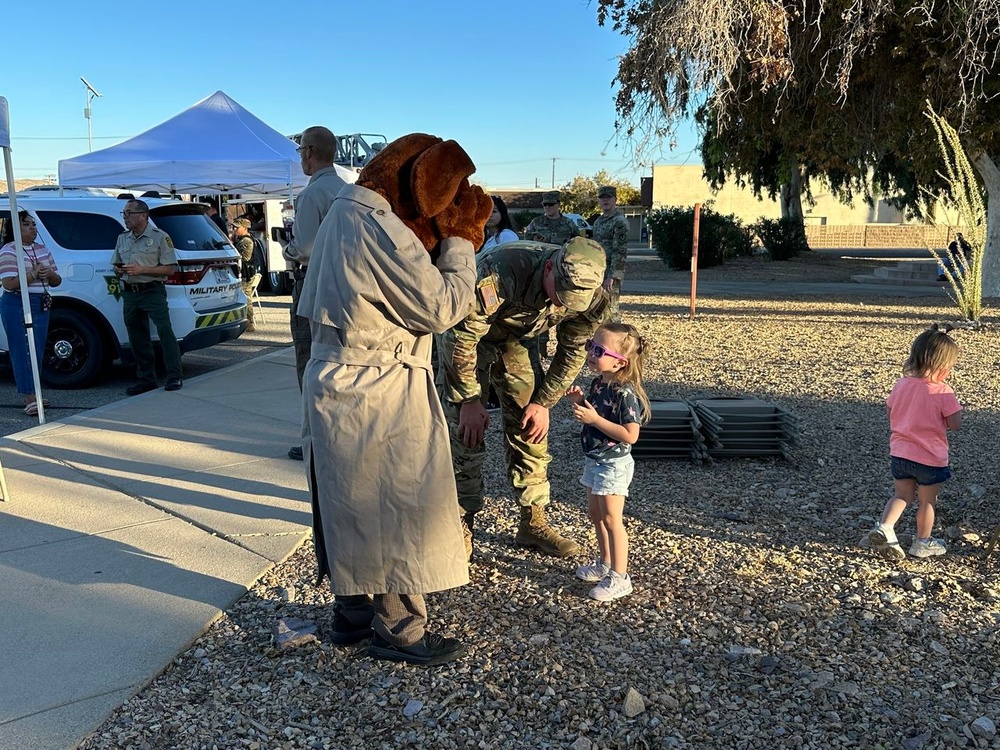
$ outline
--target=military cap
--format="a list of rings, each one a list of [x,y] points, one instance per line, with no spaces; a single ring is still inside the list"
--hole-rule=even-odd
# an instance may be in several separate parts
[[[598,188],[597,194],[598,198],[602,198],[606,197],[617,198],[617,194],[616,187],[612,186],[602,186]]]
[[[571,311],[582,312],[590,306],[595,289],[602,284],[606,266],[606,255],[601,245],[594,240],[577,237],[570,240],[554,254],[553,259],[555,267],[555,289],[560,302]]]
[[[251,223],[249,219],[242,217],[234,220],[233,225],[237,227],[241,227],[249,229],[251,227]]]
[[[548,191],[542,194],[542,203],[560,203],[560,191]]]

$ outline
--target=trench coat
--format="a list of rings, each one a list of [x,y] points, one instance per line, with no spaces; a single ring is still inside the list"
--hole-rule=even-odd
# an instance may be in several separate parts
[[[303,382],[304,418],[303,445],[312,498],[314,537],[320,579],[329,574],[333,594],[422,594],[464,585],[469,582],[446,419],[435,388],[431,364],[432,334],[444,332],[469,313],[476,277],[473,245],[459,238],[444,240],[436,266],[414,233],[393,214],[388,203],[378,193],[350,184],[338,196],[320,227],[298,309],[310,322],[313,340]]]

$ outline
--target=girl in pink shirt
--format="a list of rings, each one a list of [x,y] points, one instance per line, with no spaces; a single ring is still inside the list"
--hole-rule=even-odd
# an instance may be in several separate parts
[[[908,554],[921,558],[945,554],[946,548],[942,540],[931,537],[935,515],[934,508],[941,484],[950,477],[947,430],[958,430],[962,421],[961,407],[951,387],[944,382],[958,358],[959,346],[943,331],[935,327],[919,334],[912,344],[909,357],[903,365],[903,377],[897,381],[887,400],[891,434],[890,442],[891,472],[895,482],[895,495],[885,504],[880,523],[867,535],[872,547],[888,559],[899,560],[905,557],[893,528],[908,505],[916,499],[918,506],[916,520],[917,532]]]

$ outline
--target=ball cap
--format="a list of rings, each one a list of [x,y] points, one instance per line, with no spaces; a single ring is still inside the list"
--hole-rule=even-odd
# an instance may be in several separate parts
[[[597,194],[599,198],[608,197],[617,198],[617,191],[615,186],[602,186],[598,188]]]
[[[249,228],[251,227],[251,223],[249,219],[243,218],[242,217],[234,220],[233,225],[238,227]]]
[[[601,245],[594,240],[578,237],[570,240],[554,254],[553,259],[555,271],[555,289],[560,302],[568,309],[575,312],[582,312],[590,306],[596,288],[602,284],[606,267],[606,255]]]
[[[559,191],[548,191],[542,194],[542,203],[561,203],[560,193]]]

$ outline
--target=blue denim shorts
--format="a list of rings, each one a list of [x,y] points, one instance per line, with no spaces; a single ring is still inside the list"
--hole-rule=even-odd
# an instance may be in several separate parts
[[[584,457],[584,468],[580,483],[589,489],[593,495],[616,495],[627,497],[634,470],[634,460],[630,453],[624,456],[606,459],[593,459],[588,457]]]
[[[931,486],[943,483],[952,476],[950,466],[938,467],[932,467],[907,459],[891,457],[891,475],[896,480],[914,479],[919,486]]]

